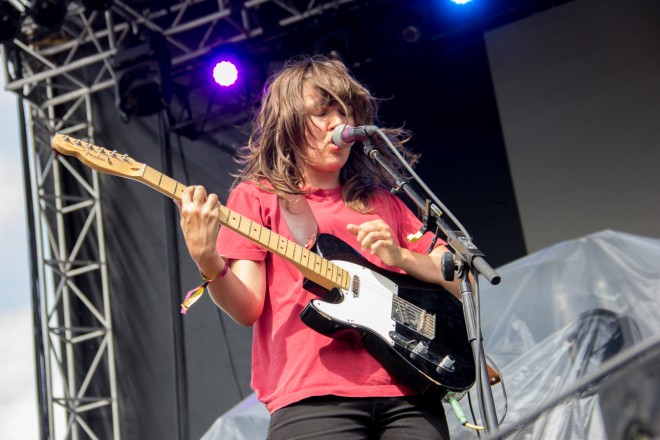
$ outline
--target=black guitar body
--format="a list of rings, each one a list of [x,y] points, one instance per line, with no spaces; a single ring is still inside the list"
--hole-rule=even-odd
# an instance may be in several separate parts
[[[315,252],[350,272],[351,277],[362,280],[347,291],[335,289],[330,292],[308,280],[303,287],[323,299],[311,301],[301,312],[301,319],[309,327],[322,334],[335,338],[355,337],[389,372],[411,388],[420,393],[433,393],[443,395],[449,390],[459,392],[471,387],[475,379],[475,370],[472,350],[468,340],[461,301],[437,285],[420,281],[410,276],[394,273],[378,267],[369,262],[345,242],[329,234],[320,234],[315,245]]]

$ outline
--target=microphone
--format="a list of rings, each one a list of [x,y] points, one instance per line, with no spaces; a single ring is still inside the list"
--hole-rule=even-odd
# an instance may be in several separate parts
[[[364,140],[369,138],[376,134],[378,127],[372,125],[353,127],[343,124],[335,128],[332,135],[332,140],[333,144],[341,148],[348,148],[352,146],[354,142]]]

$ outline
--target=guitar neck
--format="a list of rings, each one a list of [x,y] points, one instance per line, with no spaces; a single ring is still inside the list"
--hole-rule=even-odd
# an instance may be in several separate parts
[[[348,272],[326,259],[304,247],[280,235],[242,215],[218,203],[219,216],[221,225],[228,228],[273,253],[294,264],[303,275],[317,284],[329,290],[336,288],[349,289],[350,277]],[[144,165],[141,175],[136,179],[169,197],[180,202],[186,186],[166,175],[148,166]]]

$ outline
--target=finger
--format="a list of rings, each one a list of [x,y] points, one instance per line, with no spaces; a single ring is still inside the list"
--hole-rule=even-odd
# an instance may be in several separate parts
[[[348,232],[349,232],[352,234],[357,236],[359,229],[358,225],[352,224],[348,224],[347,227]]]
[[[182,198],[182,203],[188,203],[192,201],[192,196],[195,189],[195,187],[193,186],[189,186],[183,191]]]
[[[369,234],[363,230],[361,229],[360,229],[357,236],[357,241],[364,250],[368,243]]]
[[[209,222],[219,226],[219,213],[217,208],[218,204],[218,199],[217,195],[212,193],[208,197],[202,206],[200,211],[202,215],[206,222]]]
[[[379,248],[384,247],[389,244],[382,240],[379,240],[375,242],[369,247],[369,249],[372,254],[375,254]]]
[[[212,194],[209,194],[206,200],[206,204],[213,208],[215,208],[215,207],[219,201],[219,200],[218,196],[214,193],[210,193]]]
[[[178,207],[179,213],[181,213],[182,207],[182,202],[181,202],[177,200],[173,200],[174,204]]]
[[[202,186],[198,185],[196,186],[195,186],[192,198],[193,201],[202,203],[205,202],[207,197],[205,188]]]
[[[363,243],[365,240],[369,235],[377,230],[374,226],[374,221],[371,221],[363,223],[362,224],[358,226],[357,238],[358,242]]]

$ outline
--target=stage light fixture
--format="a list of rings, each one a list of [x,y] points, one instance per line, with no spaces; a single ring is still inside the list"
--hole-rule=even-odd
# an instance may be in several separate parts
[[[420,27],[414,24],[409,24],[401,29],[400,36],[403,42],[407,44],[414,44],[420,41],[422,35],[422,31]]]
[[[32,4],[30,10],[30,15],[36,24],[45,28],[53,30],[57,29],[62,24],[67,12],[66,0],[35,0]]]
[[[457,5],[464,5],[471,2],[471,0],[451,0],[451,2]]]
[[[20,12],[7,3],[5,2],[0,2],[0,43],[7,43],[13,40],[13,38],[19,33],[21,17]]]
[[[224,60],[216,63],[213,69],[213,77],[216,83],[222,86],[227,87],[233,85],[237,81],[239,73],[236,65],[230,61]]]
[[[156,33],[150,33],[142,36],[139,41],[128,43],[119,50],[113,61],[113,67],[116,75],[115,88],[115,97],[122,121],[127,122],[134,116],[138,117],[153,115],[167,107],[172,96],[171,63],[171,56],[168,50],[163,36]]]

